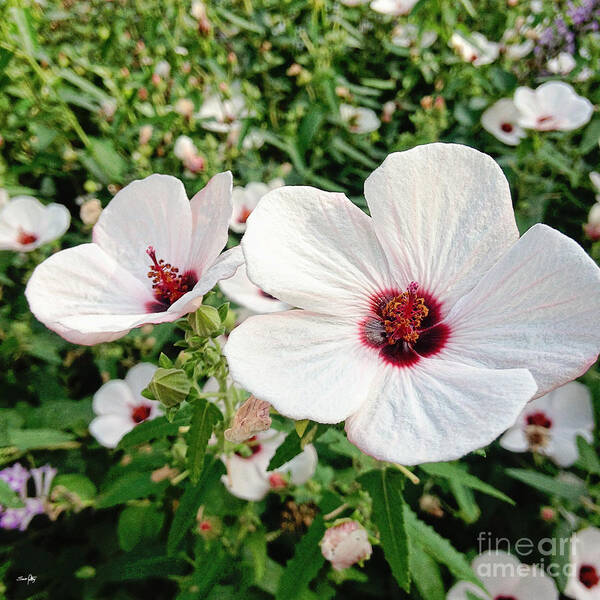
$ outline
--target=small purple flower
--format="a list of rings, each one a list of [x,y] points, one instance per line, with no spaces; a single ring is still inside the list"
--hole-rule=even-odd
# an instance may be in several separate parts
[[[26,484],[30,475],[27,469],[26,469],[19,463],[15,463],[15,464],[0,471],[0,479],[6,482],[11,489],[22,497],[24,497],[26,493]]]

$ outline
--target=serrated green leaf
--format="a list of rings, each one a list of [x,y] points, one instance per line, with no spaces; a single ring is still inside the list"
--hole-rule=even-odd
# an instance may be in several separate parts
[[[124,436],[119,443],[118,449],[126,449],[144,443],[156,438],[163,438],[172,435],[177,435],[180,425],[187,425],[189,419],[185,418],[175,418],[171,423],[163,416],[149,421],[145,421],[136,426],[133,430]]]
[[[159,356],[158,361],[159,367],[166,369],[169,369],[173,367],[173,361],[166,355],[162,352],[161,352]]]
[[[207,444],[213,432],[214,426],[222,419],[222,415],[218,408],[213,404],[202,398],[198,398],[194,403],[194,411],[190,425],[190,429],[187,435],[188,448],[187,455],[188,468],[190,472],[190,479],[193,484],[197,484],[203,469]]]
[[[582,154],[586,154],[598,146],[598,142],[600,141],[600,117],[596,117],[589,123],[584,132],[579,149]]]
[[[155,507],[149,505],[147,506],[128,506],[120,513],[117,529],[119,544],[122,549],[127,552],[132,550],[140,543],[155,539],[159,534],[164,521],[164,513],[159,512]]]
[[[166,482],[154,483],[151,479],[150,472],[141,473],[126,474],[110,484],[101,494],[98,498],[96,504],[97,508],[105,508],[117,505],[133,499],[144,498],[165,488]]]
[[[433,558],[439,563],[446,565],[452,574],[457,578],[461,580],[470,581],[475,584],[482,586],[469,564],[464,555],[455,549],[450,542],[438,534],[432,527],[421,521],[413,511],[405,504],[404,509],[405,522],[408,535],[411,540],[417,540],[423,549]]]
[[[417,540],[411,540],[410,547],[410,570],[411,576],[420,594],[424,599],[431,600],[444,600],[446,596],[443,583],[437,563],[421,548]]]
[[[573,501],[578,501],[585,492],[585,484],[572,481],[562,481],[537,472],[532,470],[524,469],[511,469],[504,471],[507,475],[524,483],[542,492],[547,494],[564,498]]]
[[[589,473],[600,475],[600,461],[593,447],[581,436],[577,436],[577,445],[579,453],[578,465]]]
[[[95,174],[101,179],[103,183],[120,182],[123,178],[127,166],[125,161],[116,150],[111,140],[90,137],[89,140],[90,145],[88,154],[100,171]]]
[[[23,451],[37,449],[50,449],[62,447],[66,444],[74,440],[74,436],[64,432],[51,429],[25,429],[21,430],[13,429],[9,429],[10,444]]]
[[[408,591],[410,587],[409,556],[409,549],[403,511],[404,501],[402,494],[405,479],[403,475],[397,471],[388,469],[370,471],[360,476],[357,481],[368,491],[372,501],[372,519],[379,530],[384,555],[399,586]]]
[[[198,508],[203,501],[205,495],[212,486],[216,485],[220,477],[225,471],[223,464],[219,459],[214,459],[212,463],[203,470],[200,480],[196,485],[189,485],[182,496],[168,535],[167,546],[167,552],[170,556],[176,551],[179,544],[191,528],[196,516]]]
[[[431,463],[420,465],[421,469],[431,476],[439,476],[466,486],[467,487],[504,501],[512,505],[516,504],[512,499],[500,491],[467,472],[457,465],[452,463]]]
[[[189,568],[186,562],[182,560],[174,558],[162,556],[156,556],[141,558],[140,559],[135,552],[131,555],[127,554],[121,555],[116,559],[99,567],[96,576],[97,580],[101,582],[108,581],[119,581],[142,580],[155,577],[164,578],[171,577],[177,575],[183,575]]]
[[[301,440],[295,432],[292,434],[288,434],[282,444],[277,449],[268,466],[268,471],[276,470],[277,469],[300,453],[302,451],[301,444]]]
[[[277,589],[276,600],[294,600],[299,597],[300,592],[307,589],[310,582],[317,574],[325,560],[320,550],[319,545],[325,531],[324,521],[321,515],[317,515],[306,533],[295,547],[294,555],[287,563]]]
[[[7,508],[20,508],[24,507],[24,503],[14,491],[10,487],[4,480],[0,479],[0,506]]]

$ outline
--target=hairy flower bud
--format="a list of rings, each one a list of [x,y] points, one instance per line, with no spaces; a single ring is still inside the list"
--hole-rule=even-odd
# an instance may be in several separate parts
[[[232,426],[224,432],[225,439],[233,443],[242,443],[260,432],[265,431],[271,426],[271,419],[269,415],[270,405],[268,402],[259,399],[254,396],[250,396],[246,402],[239,408],[234,416]]]
[[[325,558],[331,562],[333,568],[338,571],[349,567],[356,563],[370,558],[372,552],[372,548],[368,538],[367,531],[356,521],[351,520],[343,522],[328,529],[320,543],[322,553]]]
[[[156,371],[152,380],[146,389],[151,393],[155,400],[159,400],[165,407],[172,407],[181,403],[187,396],[191,388],[191,384],[185,373],[182,369],[170,369],[158,368]]]

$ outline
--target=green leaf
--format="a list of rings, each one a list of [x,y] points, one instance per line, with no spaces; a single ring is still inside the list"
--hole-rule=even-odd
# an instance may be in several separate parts
[[[34,57],[36,55],[38,48],[37,35],[32,23],[32,19],[30,10],[26,8],[11,7],[11,11],[13,19],[18,31],[20,40],[22,44],[22,48],[30,57]]]
[[[111,99],[111,96],[103,90],[99,88],[88,80],[78,75],[74,71],[65,68],[60,70],[57,74],[59,77],[76,87],[87,96],[91,97],[100,103]]]
[[[53,488],[60,486],[64,487],[69,491],[76,494],[82,501],[91,500],[95,497],[97,492],[96,487],[90,479],[84,475],[77,473],[58,474],[53,481]]]
[[[409,560],[409,547],[405,527],[403,510],[404,500],[402,494],[405,479],[403,475],[395,470],[385,469],[381,471],[377,470],[367,472],[358,478],[359,483],[369,492],[373,503],[372,518],[379,530],[384,555],[398,584],[408,592],[410,585]]]
[[[173,367],[173,361],[166,355],[162,352],[161,352],[159,356],[158,363],[160,368],[168,369]]]
[[[142,473],[128,473],[115,481],[106,489],[99,496],[96,504],[98,508],[105,508],[117,505],[133,499],[144,498],[161,490],[167,485],[166,482],[154,483],[151,479],[149,471]]]
[[[74,436],[64,432],[51,429],[27,429],[23,430],[9,429],[10,445],[22,451],[37,449],[51,449],[63,447],[74,440]]]
[[[104,183],[119,182],[122,180],[127,167],[125,160],[119,154],[114,147],[113,142],[107,139],[101,139],[90,137],[89,140],[90,144],[89,155],[101,172],[95,173]]]
[[[600,117],[595,117],[585,129],[579,149],[582,154],[586,154],[598,146],[598,142],[600,141]]]
[[[317,515],[310,526],[307,532],[296,546],[294,555],[287,563],[277,589],[276,600],[295,600],[303,590],[307,589],[310,582],[317,574],[325,560],[320,550],[319,545],[325,531],[324,521],[321,515]]]
[[[277,469],[300,453],[302,451],[301,444],[301,439],[295,432],[292,434],[288,434],[282,444],[277,449],[268,466],[268,472]]]
[[[302,438],[310,421],[309,419],[302,419],[304,420],[294,421],[294,425],[297,435],[301,438]]]
[[[164,513],[160,512],[150,505],[146,506],[128,506],[120,514],[117,528],[117,532],[120,546],[124,551],[129,552],[139,544],[143,542],[150,541],[158,537],[164,521]]]
[[[0,506],[7,508],[20,508],[24,507],[24,504],[17,494],[16,494],[4,480],[0,479]]]
[[[265,533],[262,529],[258,529],[258,530],[248,535],[245,540],[245,547],[251,555],[254,572],[254,580],[256,584],[264,578],[266,572],[267,554],[267,545]]]
[[[450,543],[450,542],[441,536],[431,527],[420,520],[412,510],[406,505],[404,505],[404,515],[406,527],[408,535],[411,540],[418,540],[418,542],[427,553],[438,562],[446,565],[452,574],[458,579],[468,581],[480,586],[481,584],[475,575],[464,555],[456,550]]]
[[[187,454],[188,468],[190,472],[190,479],[195,485],[199,480],[205,460],[205,454],[208,441],[212,435],[214,426],[223,418],[221,413],[217,407],[213,404],[204,399],[200,398],[194,401],[194,411],[187,437],[188,447]]]
[[[331,450],[343,456],[351,458],[355,458],[362,455],[361,451],[347,440],[347,438],[343,432],[329,427],[319,439],[319,441],[328,445]]]
[[[418,541],[411,540],[410,549],[410,570],[411,576],[420,594],[424,599],[431,600],[445,600],[446,596],[438,565],[420,546]]]
[[[197,511],[205,496],[209,489],[216,485],[220,477],[225,471],[223,464],[219,459],[214,459],[212,463],[203,470],[202,475],[199,481],[196,485],[189,485],[182,496],[171,527],[169,531],[167,545],[167,552],[170,556],[176,551],[179,544],[191,528],[196,516]]]
[[[574,501],[578,501],[585,492],[585,484],[572,481],[562,481],[537,472],[532,470],[510,468],[512,469],[506,469],[505,473],[509,476],[522,482],[546,494],[563,498]]]
[[[454,463],[430,463],[419,465],[421,469],[431,476],[439,476],[461,484],[465,486],[501,500],[515,506],[515,504],[513,500],[492,486],[482,481],[478,478],[470,474]]]
[[[119,443],[118,449],[127,449],[156,438],[163,438],[168,436],[177,434],[180,426],[187,424],[187,419],[177,418],[170,422],[163,416],[149,421],[145,421],[136,426],[133,430],[124,436]]]
[[[450,488],[459,506],[459,515],[467,524],[471,524],[477,521],[481,515],[481,511],[475,500],[472,490],[463,485],[457,481],[450,479],[449,484]]]
[[[175,575],[183,575],[189,568],[186,562],[178,559],[162,556],[155,556],[143,558],[139,558],[135,552],[130,555],[122,555],[118,558],[98,568],[97,575],[97,580],[101,582],[106,581],[116,581],[143,580],[151,578],[169,578]]]
[[[355,148],[339,137],[334,137],[331,146],[351,159],[356,162],[363,165],[369,169],[373,169],[377,167],[377,163],[368,157],[362,152]]]
[[[323,107],[318,104],[313,104],[309,109],[303,118],[298,128],[297,146],[299,151],[303,154],[308,150],[325,117],[324,111]]]
[[[577,436],[577,445],[579,453],[578,465],[589,473],[600,475],[600,461],[593,447],[581,436]]]

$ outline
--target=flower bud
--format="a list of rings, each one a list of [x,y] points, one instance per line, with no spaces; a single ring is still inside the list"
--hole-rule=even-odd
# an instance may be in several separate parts
[[[176,103],[174,109],[177,113],[187,119],[189,119],[192,117],[195,107],[193,101],[187,98],[180,98]]]
[[[588,218],[588,222],[584,226],[584,230],[587,237],[593,241],[597,241],[600,240],[600,202],[593,205],[589,213]]]
[[[333,568],[338,571],[349,567],[356,563],[370,558],[372,551],[367,532],[358,522],[352,520],[343,522],[328,529],[320,543],[322,555],[331,562]]]
[[[153,132],[153,125],[145,125],[140,128],[139,135],[139,145],[143,145],[147,144],[151,140]]]
[[[419,498],[419,506],[420,510],[428,514],[437,518],[440,518],[444,516],[444,512],[441,506],[440,499],[436,496],[429,494],[425,494]]]
[[[158,368],[155,373],[150,383],[146,389],[152,394],[153,398],[159,401],[166,407],[174,407],[181,403],[187,396],[191,388],[191,384],[185,373],[182,369],[170,369]]]
[[[208,305],[202,305],[193,313],[188,316],[188,322],[195,334],[201,337],[209,337],[221,330],[222,326],[220,316],[217,309]]]
[[[243,442],[254,436],[258,433],[269,429],[271,425],[271,419],[269,415],[270,405],[268,402],[259,399],[254,396],[250,396],[238,410],[234,416],[232,426],[224,432],[224,436],[228,441],[238,444]]]
[[[96,223],[102,211],[102,206],[100,201],[96,198],[91,198],[93,199],[86,200],[82,205],[80,209],[80,217],[82,221],[85,225],[92,225]]]

